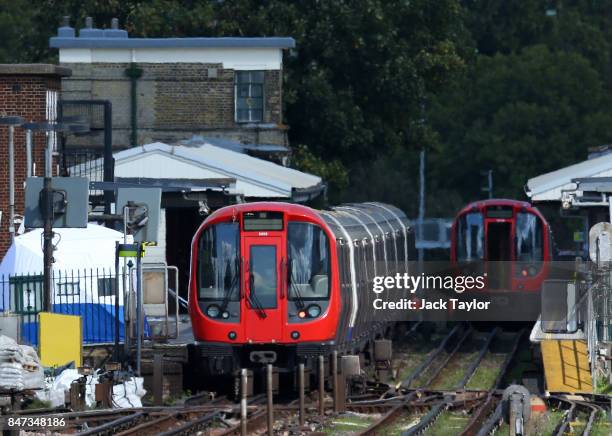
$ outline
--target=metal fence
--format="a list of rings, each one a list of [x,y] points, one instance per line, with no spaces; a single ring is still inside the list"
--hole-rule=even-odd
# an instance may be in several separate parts
[[[612,341],[612,262],[601,262],[598,264],[594,263],[590,264],[592,273],[588,280],[586,293],[581,300],[577,308],[587,341],[589,353],[589,360],[591,365],[593,380],[593,386],[597,385],[598,378],[609,379],[610,375],[610,366],[598,358],[599,350],[608,348]]]
[[[119,272],[119,314],[115,307],[116,283],[114,270],[105,269],[83,269],[67,271],[54,271],[52,279],[52,312],[57,313],[81,316],[83,339],[84,343],[110,343],[114,341],[115,333],[115,319],[118,315],[120,322],[120,339],[124,338],[124,318],[123,289],[128,281],[127,274]],[[0,311],[9,316],[18,323],[16,331],[23,343],[38,345],[38,313],[43,310],[43,274],[0,275]]]
[[[75,177],[84,176],[89,177],[90,181],[104,181],[104,152],[102,149],[76,148],[67,148],[62,151],[61,156],[61,171],[63,176],[70,176]]]

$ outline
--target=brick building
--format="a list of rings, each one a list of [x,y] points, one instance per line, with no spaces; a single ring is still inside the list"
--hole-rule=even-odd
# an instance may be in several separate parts
[[[282,66],[283,50],[295,47],[293,38],[276,37],[268,38],[132,38],[113,21],[111,29],[95,29],[88,18],[86,28],[80,29],[79,35],[66,23],[58,29],[58,35],[50,39],[50,46],[59,49],[59,64],[72,69],[72,76],[62,80],[62,99],[69,100],[91,99],[108,99],[113,104],[113,146],[120,149],[157,141],[172,143],[198,136],[233,139],[241,143],[251,145],[253,150],[285,150],[287,145],[287,128],[282,121]],[[83,144],[83,138],[79,145],[97,145],[95,137],[90,144]]]
[[[47,64],[0,64],[0,116],[21,116],[26,121],[51,121],[55,119],[57,98],[61,85],[61,78],[70,76],[70,69]],[[0,260],[4,255],[10,245],[9,222],[9,170],[8,147],[8,126],[0,126],[0,211],[2,212],[0,226]],[[24,215],[24,185],[26,174],[25,132],[23,128],[16,126],[14,136],[15,158],[15,211],[17,219]],[[33,148],[33,159],[34,175],[42,177],[44,169],[44,149],[46,145],[46,139],[44,133],[38,133],[34,135]]]

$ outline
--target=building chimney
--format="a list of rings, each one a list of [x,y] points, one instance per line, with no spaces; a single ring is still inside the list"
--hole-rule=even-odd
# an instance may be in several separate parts
[[[57,37],[71,38],[75,38],[75,29],[71,27],[70,26],[70,17],[68,16],[64,16],[62,22],[61,26],[58,29]]]
[[[100,38],[104,36],[104,31],[101,29],[96,29],[93,25],[93,21],[92,17],[86,17],[85,24],[84,28],[80,29],[79,36],[81,38]]]

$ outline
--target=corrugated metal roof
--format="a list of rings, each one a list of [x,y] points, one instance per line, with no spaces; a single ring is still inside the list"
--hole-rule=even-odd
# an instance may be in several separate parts
[[[208,144],[203,144],[197,147],[174,146],[158,142],[115,152],[115,177],[133,177],[167,179],[192,179],[197,178],[206,179],[223,177],[236,179],[236,193],[253,198],[283,198],[301,201],[316,197],[324,191],[325,185],[320,177],[289,168],[261,159]]]
[[[288,153],[289,149],[285,146],[276,144],[245,143],[230,139],[197,135],[194,135],[193,137],[187,140],[178,142],[179,144],[191,147],[196,146],[200,146],[207,143],[216,146],[241,153],[247,153],[247,151],[258,151],[270,153]]]
[[[526,186],[526,192],[532,201],[561,201],[561,190],[574,189],[576,185],[571,181],[576,178],[595,177],[603,177],[612,176],[612,154],[608,154],[595,158],[591,159],[572,165],[529,179]]]

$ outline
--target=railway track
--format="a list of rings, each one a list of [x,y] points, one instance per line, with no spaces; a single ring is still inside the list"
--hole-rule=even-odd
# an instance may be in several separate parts
[[[484,424],[492,411],[496,409],[501,397],[499,389],[517,350],[524,331],[514,333],[511,345],[504,355],[503,363],[498,369],[491,387],[469,391],[464,390],[483,361],[495,339],[502,336],[501,330],[496,328],[484,334],[477,332],[468,324],[457,324],[448,333],[407,376],[396,384],[400,395],[391,396],[392,391],[387,391],[375,404],[392,404],[392,408],[357,434],[362,436],[381,434],[402,434],[406,435],[427,434],[446,434],[451,427],[451,434],[476,434],[475,430]],[[429,401],[421,400],[425,396]],[[424,411],[422,406],[427,406]]]
[[[396,379],[389,383],[366,381],[362,393],[347,398],[344,413],[333,413],[331,397],[325,396],[325,414],[319,414],[318,391],[311,391],[305,402],[305,421],[303,426],[297,418],[300,407],[297,398],[275,398],[273,426],[275,434],[296,434],[327,433],[351,435],[460,435],[509,434],[502,406],[502,392],[525,332],[505,332],[498,328],[482,332],[464,323],[454,325],[443,334],[435,333],[419,341],[418,324],[408,331],[404,339],[411,348],[400,349],[398,362],[394,362]],[[71,412],[64,410],[21,411],[22,415],[41,414],[66,418],[67,426],[57,431],[87,435],[155,435],[204,434],[213,436],[241,434],[240,406],[226,397],[204,392],[185,398],[180,406]],[[575,434],[588,435],[611,434],[604,417],[610,403],[593,396],[573,397],[557,395],[545,399],[548,409],[546,414],[530,421],[529,434],[558,435]],[[247,431],[249,435],[264,435],[268,430],[266,395],[260,393],[247,401]],[[427,339],[432,337],[433,341],[427,346]]]

